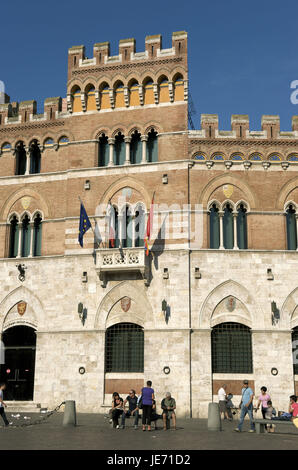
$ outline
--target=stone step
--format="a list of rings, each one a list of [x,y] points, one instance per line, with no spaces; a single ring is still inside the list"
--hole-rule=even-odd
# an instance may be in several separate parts
[[[40,404],[37,403],[32,401],[10,401],[4,400],[4,401],[7,406],[8,407],[4,410],[8,413],[33,413],[40,412]]]

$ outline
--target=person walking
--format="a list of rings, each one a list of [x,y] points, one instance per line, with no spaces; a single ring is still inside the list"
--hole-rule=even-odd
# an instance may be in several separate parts
[[[269,394],[267,393],[267,389],[264,385],[262,388],[261,386],[261,394],[258,398],[258,400],[257,407],[255,411],[257,412],[259,409],[261,403],[261,410],[263,418],[264,420],[267,411],[268,405],[268,400],[271,400],[271,398]]]
[[[153,401],[155,398],[154,393],[154,389],[151,388],[152,384],[152,382],[151,381],[147,381],[147,387],[143,387],[141,392],[142,394],[142,419],[143,431],[146,431],[146,423],[148,431],[151,431],[151,417]]]
[[[255,432],[255,426],[253,418],[253,401],[254,393],[252,389],[248,386],[248,381],[244,379],[243,383],[242,394],[242,398],[239,407],[241,410],[240,416],[240,420],[237,428],[234,429],[234,431],[239,432],[241,432],[245,416],[248,413],[250,421],[250,428],[249,432]]]
[[[218,397],[219,405],[220,415],[224,414],[224,419],[232,420],[229,417],[227,407],[227,398],[226,391],[227,385],[225,384],[223,384],[221,388],[218,391]]]
[[[3,392],[6,388],[6,384],[4,383],[0,383],[0,414],[4,422],[5,426],[8,426],[9,424],[9,422],[6,416],[4,408],[4,407],[8,406],[4,403],[3,398]]]

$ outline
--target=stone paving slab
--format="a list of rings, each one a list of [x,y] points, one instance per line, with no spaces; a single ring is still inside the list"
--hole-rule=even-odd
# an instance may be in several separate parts
[[[28,426],[24,428],[0,427],[0,450],[149,450],[282,450],[298,450],[298,430],[293,426],[292,430],[277,425],[276,432],[260,435],[249,433],[249,422],[245,421],[242,433],[235,433],[233,430],[239,421],[230,422],[222,421],[222,432],[211,432],[207,430],[207,420],[199,419],[177,420],[177,431],[169,430],[163,432],[160,420],[158,431],[142,432],[141,425],[137,431],[130,426],[124,429],[113,429],[103,415],[95,414],[77,414],[77,427],[62,427],[63,413],[56,413],[41,424]],[[17,425],[30,422],[23,419],[24,415],[31,417],[30,423],[40,418],[40,414],[21,414],[20,419],[11,419]],[[6,413],[10,421],[10,413]]]

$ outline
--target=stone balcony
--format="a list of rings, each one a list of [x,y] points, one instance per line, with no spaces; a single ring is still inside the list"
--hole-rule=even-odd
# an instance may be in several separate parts
[[[118,273],[116,274],[135,272],[140,272],[144,281],[145,285],[149,285],[149,266],[144,247],[135,247],[131,248],[111,248],[109,249],[105,248],[96,250],[96,270],[100,278],[102,287],[106,286],[108,280],[109,274]]]

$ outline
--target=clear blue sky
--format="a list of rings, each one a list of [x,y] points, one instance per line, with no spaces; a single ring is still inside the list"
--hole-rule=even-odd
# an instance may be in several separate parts
[[[110,40],[112,56],[118,53],[118,40],[134,36],[137,43],[137,51],[144,50],[145,35],[162,33],[164,49],[171,46],[171,35],[173,31],[187,30],[189,39],[189,68],[190,90],[197,113],[194,119],[198,129],[201,113],[218,113],[220,129],[230,129],[230,114],[250,114],[250,129],[259,130],[262,114],[280,114],[282,130],[290,130],[292,115],[298,115],[298,105],[293,105],[290,100],[290,83],[298,78],[298,0],[251,0],[247,2],[232,0],[214,0],[210,1],[194,0],[167,0],[143,2],[107,1],[56,1],[46,2],[33,0],[25,1],[2,2],[0,13],[1,37],[0,49],[1,55],[0,80],[5,82],[7,94],[15,101],[34,99],[38,100],[38,111],[43,113],[43,102],[46,97],[66,96],[67,62],[67,53],[69,46],[85,44],[87,57],[92,57],[93,43]]]

